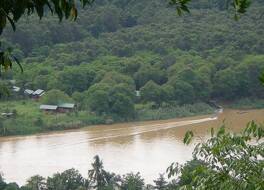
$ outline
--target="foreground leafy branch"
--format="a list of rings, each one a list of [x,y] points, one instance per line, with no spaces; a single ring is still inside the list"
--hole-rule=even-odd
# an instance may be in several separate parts
[[[23,68],[18,59],[13,55],[12,50],[11,48],[3,49],[1,49],[1,42],[0,45],[0,75],[3,68],[5,70],[12,69],[13,65],[13,64],[17,64],[20,68],[21,72],[23,72]]]
[[[212,129],[211,136],[212,137],[205,142],[197,144],[193,153],[194,160],[202,160],[205,164],[198,167],[192,171],[192,182],[181,188],[190,189],[245,189],[249,190],[264,189],[264,180],[263,182],[264,174],[264,144],[262,140],[264,137],[264,131],[263,127],[259,126],[253,121],[248,124],[248,125],[242,134],[234,134],[226,131],[225,127],[223,125],[216,134]],[[168,169],[169,177],[182,173],[184,167],[174,162]],[[187,144],[191,143],[189,139],[194,135],[188,132],[185,137],[189,141],[185,141]]]
[[[251,4],[251,0],[222,0],[221,3],[222,4],[224,4],[224,6],[227,10],[230,7],[232,7],[235,12],[235,17],[236,21],[238,19],[240,14],[242,14],[246,13],[247,9],[249,8]],[[191,0],[170,0],[169,3],[171,5],[175,6],[179,15],[182,15],[183,12],[187,12],[188,13],[190,12],[189,7],[188,5],[193,1]]]
[[[260,80],[263,85],[264,85],[264,71],[260,77]]]
[[[45,12],[49,11],[53,14],[57,15],[60,21],[64,18],[67,19],[71,18],[75,20],[77,17],[77,5],[75,0],[21,0],[1,0],[0,9],[0,35],[6,26],[7,22],[9,22],[14,30],[16,29],[16,25],[15,24],[24,14],[31,15],[36,13],[40,19],[44,16]],[[94,0],[79,0],[79,1],[83,7],[87,5],[87,4],[91,4]]]

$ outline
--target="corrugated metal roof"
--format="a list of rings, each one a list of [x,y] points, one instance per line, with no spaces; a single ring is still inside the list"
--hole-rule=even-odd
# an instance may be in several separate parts
[[[44,90],[40,89],[36,90],[34,93],[33,91],[33,95],[40,95],[44,93]]]
[[[2,116],[10,116],[14,115],[14,113],[1,113]]]
[[[53,105],[40,105],[40,109],[43,110],[56,110],[58,107],[59,106]]]
[[[21,88],[16,86],[13,86],[13,91],[15,92],[19,92]]]
[[[58,107],[61,108],[74,108],[75,106],[75,104],[69,103],[62,103],[64,104],[59,104]]]
[[[27,94],[31,95],[34,91],[29,89],[27,89],[23,92],[26,94]]]

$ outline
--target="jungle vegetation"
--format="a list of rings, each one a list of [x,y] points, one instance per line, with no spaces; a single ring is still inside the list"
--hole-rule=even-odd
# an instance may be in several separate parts
[[[66,20],[60,23],[57,18],[44,11],[43,15],[21,16],[16,24],[16,32],[9,24],[5,25],[1,38],[1,49],[14,48],[8,53],[19,60],[24,69],[23,74],[17,66],[12,69],[1,73],[0,95],[2,103],[1,111],[18,109],[16,118],[6,121],[1,118],[1,123],[8,122],[10,127],[20,123],[24,126],[32,126],[30,130],[22,127],[20,132],[32,133],[36,131],[46,130],[35,125],[36,121],[43,120],[48,121],[44,126],[64,126],[56,128],[68,128],[63,123],[70,123],[62,115],[59,124],[54,122],[56,118],[47,119],[38,111],[39,104],[51,102],[53,92],[59,92],[59,98],[76,103],[78,108],[78,112],[72,121],[76,126],[94,123],[109,123],[120,121],[163,119],[172,117],[193,115],[199,113],[210,113],[213,109],[206,104],[212,100],[227,102],[248,100],[256,102],[264,97],[264,90],[261,86],[259,79],[264,68],[263,56],[263,2],[256,0],[251,5],[240,19],[234,20],[234,11],[227,10],[221,0],[200,0],[196,2],[182,1],[187,3],[191,12],[178,17],[174,6],[169,6],[167,1],[137,1],[104,0],[85,7],[78,9],[78,19],[74,22]],[[35,103],[25,98],[22,92],[26,89],[42,89],[46,91],[46,96],[43,101]],[[15,80],[15,85],[21,88],[20,94],[12,92],[12,85],[9,80]],[[11,128],[9,134],[18,133],[17,129]],[[21,104],[30,106],[20,110]],[[136,91],[140,91],[140,97],[136,97]],[[28,115],[24,115],[23,109],[27,109]],[[29,122],[22,118],[34,118]],[[79,113],[80,118],[93,118],[84,120],[77,117]]]

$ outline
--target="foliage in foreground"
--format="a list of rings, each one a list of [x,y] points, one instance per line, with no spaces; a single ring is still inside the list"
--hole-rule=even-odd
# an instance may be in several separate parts
[[[92,169],[88,171],[88,179],[85,179],[77,170],[73,169],[67,170],[61,173],[57,173],[46,179],[40,176],[35,176],[30,178],[25,186],[20,188],[14,183],[6,184],[0,175],[0,189],[7,190],[87,190],[91,189],[106,190],[143,190],[147,189],[152,190],[190,190],[194,189],[205,190],[212,190],[227,189],[234,190],[238,189],[243,190],[260,190],[264,188],[264,160],[264,145],[263,141],[264,133],[264,129],[252,121],[241,134],[234,134],[226,131],[224,125],[215,133],[213,129],[211,131],[211,138],[197,145],[193,153],[193,159],[182,166],[174,162],[167,170],[169,181],[161,174],[158,179],[154,180],[154,185],[146,185],[139,173],[130,173],[123,176],[118,175],[109,172],[104,169],[102,160],[96,155],[92,164]],[[186,134],[184,142],[189,144],[193,134],[190,132]]]
[[[264,129],[260,127],[254,122],[252,120],[247,126],[242,134],[234,134],[225,131],[225,126],[221,127],[219,131],[215,133],[213,127],[211,130],[211,138],[205,142],[198,144],[193,153],[194,159],[202,160],[205,163],[196,168],[192,173],[192,180],[190,184],[185,185],[182,189],[229,189],[231,190],[236,189],[259,190],[264,188],[264,180],[263,182],[264,174],[264,144],[263,140],[264,134]],[[182,166],[172,164],[168,170],[170,175],[184,173]],[[190,143],[189,139],[192,138],[192,133],[190,132],[186,134],[185,143]]]

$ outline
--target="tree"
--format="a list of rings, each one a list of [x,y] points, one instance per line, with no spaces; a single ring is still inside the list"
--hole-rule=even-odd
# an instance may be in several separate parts
[[[112,71],[114,72],[109,72],[105,74],[100,82],[112,85],[120,84],[123,83],[121,84],[126,84],[131,90],[135,90],[135,85],[134,80],[130,77],[126,75],[119,73],[121,72]]]
[[[175,79],[176,80],[171,80],[170,83],[174,88],[174,99],[180,103],[181,104],[185,104],[192,103],[195,99],[196,98],[195,95],[194,87],[190,84],[186,82],[181,80]]]
[[[168,185],[168,183],[165,179],[164,174],[159,174],[159,178],[156,180],[154,180],[155,185],[155,189],[160,190],[166,190]]]
[[[260,80],[263,85],[264,85],[264,73],[263,71],[260,77]]]
[[[82,92],[86,90],[91,86],[93,81],[94,81],[95,76],[95,72],[92,71],[84,68],[80,66],[79,67],[69,68],[64,69],[58,76],[57,83],[58,84],[57,88],[60,89],[70,95],[75,92],[78,91],[78,92]]]
[[[181,170],[181,175],[179,177],[178,183],[176,183],[180,186],[185,186],[189,185],[193,183],[193,180],[198,174],[194,172],[197,171],[199,171],[200,168],[206,167],[205,163],[203,161],[195,159],[189,161],[183,165],[183,166]],[[205,176],[205,172],[204,174],[201,170],[200,174],[199,172],[199,176]]]
[[[15,183],[11,183],[7,184],[7,186],[2,190],[19,190],[19,186]]]
[[[109,85],[101,83],[99,83],[90,87],[88,91],[87,92],[87,103],[90,109],[100,115],[101,115],[104,113],[108,113],[110,112],[110,108],[109,104],[108,99],[109,98],[108,93],[111,87]]]
[[[136,85],[137,89],[138,89],[144,86],[147,82],[151,80],[160,85],[165,83],[167,80],[166,73],[162,70],[153,66],[147,64],[143,64],[138,71],[138,72],[135,73],[134,76],[133,75]]]
[[[134,113],[134,98],[135,96],[134,91],[134,87],[130,80],[127,81],[125,80],[130,78],[126,77],[122,76],[124,75],[117,74],[116,76],[108,75],[100,81],[102,82],[97,83],[89,88],[90,89],[86,92],[87,96],[86,102],[90,109],[95,112],[99,115],[105,115],[103,114],[111,115],[118,119],[128,119],[133,117]]]
[[[0,81],[0,99],[4,99],[9,97],[10,95],[10,91],[8,87],[7,83],[6,83],[2,81]]]
[[[224,126],[221,127],[216,134],[212,128],[211,131],[211,138],[205,142],[199,143],[195,148],[193,155],[194,159],[198,159],[203,160],[204,164],[193,169],[191,182],[189,179],[189,184],[181,187],[187,189],[238,189],[247,190],[264,189],[264,183],[263,179],[264,175],[263,171],[264,165],[263,156],[264,158],[264,148],[262,139],[264,138],[264,129],[252,121],[241,134],[236,134],[226,131]],[[169,177],[175,174],[182,173],[184,167],[172,164],[168,169]],[[193,134],[188,132],[185,137],[184,142],[189,144]]]
[[[109,182],[109,173],[104,170],[103,163],[100,159],[98,155],[97,154],[94,158],[94,162],[92,164],[92,169],[88,171],[88,175],[90,180],[91,180],[93,188],[95,188],[99,190],[104,188]]]
[[[151,80],[151,81],[148,82],[140,89],[141,93],[142,100],[146,102],[152,102],[150,101],[157,103],[159,106],[162,103],[163,99],[162,89],[161,86],[160,86]]]
[[[78,1],[68,0],[48,0],[36,1],[28,0],[20,1],[16,0],[12,1],[6,0],[2,0],[0,6],[0,35],[1,35],[8,22],[12,27],[15,31],[17,23],[24,14],[31,15],[35,15],[39,18],[42,19],[43,16],[48,15],[45,13],[50,12],[58,16],[60,22],[63,18],[68,19],[76,20],[78,14],[78,10],[80,6],[85,7],[86,5],[90,5],[96,0],[82,0]],[[235,11],[235,18],[238,19],[240,15],[246,12],[251,3],[251,0],[225,0],[227,7],[232,6]],[[20,64],[16,58],[10,54],[9,48],[8,50],[0,50],[0,66],[6,68],[11,68],[14,61],[22,68]],[[108,31],[113,31],[119,26],[118,19],[118,15],[112,11],[103,17],[103,22]],[[192,2],[192,0],[166,0],[171,6],[175,6],[177,10],[180,16],[183,12],[189,12],[188,4]],[[62,32],[58,34],[63,35]],[[54,33],[57,31],[51,31]],[[75,34],[77,32],[74,30]]]
[[[236,93],[239,86],[239,81],[236,77],[236,73],[235,72],[232,68],[229,68],[218,72],[215,76],[215,80],[214,87],[215,96],[221,97],[225,99],[231,99],[231,100],[236,97]]]
[[[72,95],[73,100],[76,102],[78,110],[79,109],[85,109],[85,93],[78,92],[74,92]]]
[[[63,103],[67,103],[72,101],[70,97],[66,94],[63,92],[59,90],[51,90],[47,92],[43,95],[41,102],[42,100],[42,103],[46,104],[57,105]]]
[[[32,177],[28,180],[27,179],[27,183],[23,188],[26,190],[46,190],[46,185],[45,178],[44,178],[41,176],[37,175]]]
[[[50,190],[75,190],[81,187],[85,187],[85,181],[84,179],[78,171],[74,169],[70,169],[65,171],[60,174],[59,173],[54,175],[52,178],[48,178],[47,181],[47,188]],[[55,185],[56,184],[58,185]],[[53,186],[54,185],[56,186]]]
[[[0,35],[6,26],[6,23],[9,22],[14,30],[16,29],[15,23],[26,13],[30,15],[37,13],[37,15],[40,19],[46,14],[44,14],[47,9],[53,14],[56,14],[61,21],[63,18],[67,19],[71,18],[75,20],[77,17],[77,9],[78,5],[75,1],[67,0],[68,1],[55,0],[53,1],[49,0],[45,0],[40,2],[38,1],[34,1],[26,0],[22,2],[20,1],[13,1],[3,0],[0,6],[0,11],[1,9],[0,16],[1,20],[0,29]],[[247,9],[250,5],[250,0],[228,0],[227,5],[232,5],[235,11],[236,19],[240,13],[245,13]],[[184,12],[190,12],[187,6],[192,0],[168,0],[171,6],[176,6],[179,16]],[[90,4],[95,0],[80,0],[80,2],[83,7],[88,4]]]
[[[4,189],[6,186],[7,185],[4,181],[2,174],[0,172],[0,189]]]
[[[49,77],[46,75],[39,75],[34,79],[33,86],[36,88],[45,90],[49,89],[48,88],[47,84],[48,86]]]
[[[109,104],[111,108],[111,112],[115,114],[119,117],[122,118],[126,118],[128,119],[133,117],[134,113],[134,96],[133,89],[131,92],[131,88],[128,85],[124,84],[121,83],[114,86],[111,90],[109,96]]]
[[[123,180],[121,186],[121,190],[143,190],[144,184],[144,179],[141,178],[140,173],[132,174],[134,173],[130,173],[126,175],[123,178]]]
[[[4,122],[4,118],[0,117],[0,135],[5,135],[6,133],[6,127]],[[2,177],[0,174],[0,182],[2,178]]]

